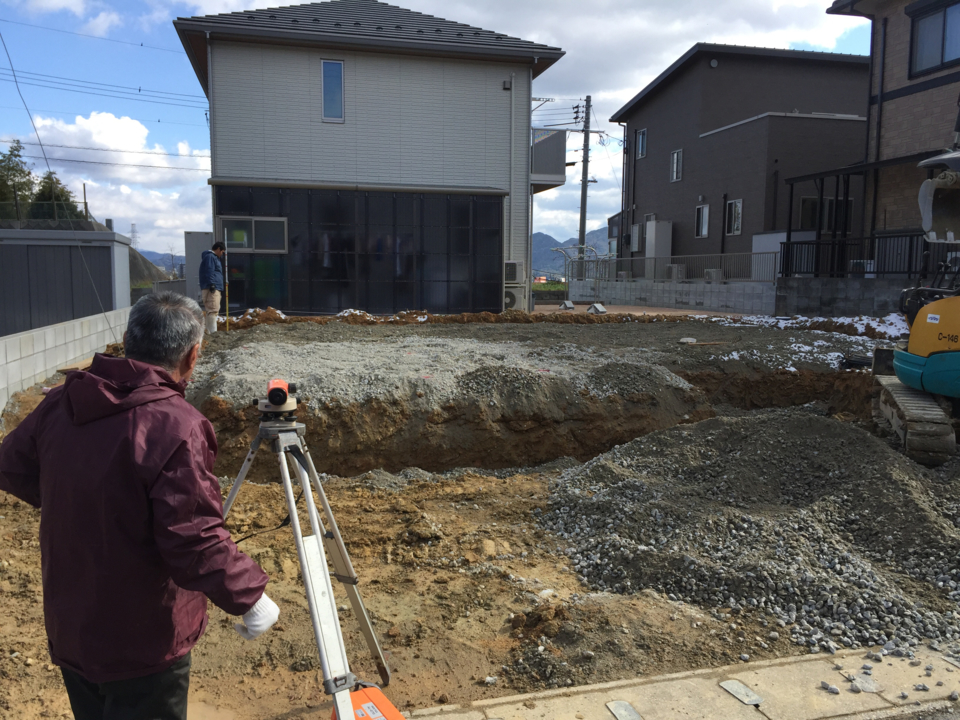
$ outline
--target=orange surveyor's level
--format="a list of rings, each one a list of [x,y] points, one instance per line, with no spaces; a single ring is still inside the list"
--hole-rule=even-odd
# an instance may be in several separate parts
[[[361,687],[351,692],[351,698],[354,710],[354,720],[405,720],[401,714],[384,695],[378,687]],[[338,720],[335,709],[332,716],[333,720]]]

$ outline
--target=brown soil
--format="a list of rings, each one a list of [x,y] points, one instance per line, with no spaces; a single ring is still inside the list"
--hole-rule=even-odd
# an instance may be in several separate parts
[[[387,694],[400,709],[470,701],[547,687],[551,673],[544,669],[568,662],[567,676],[577,685],[735,662],[741,651],[762,658],[793,654],[796,648],[782,640],[764,651],[758,644],[765,631],[750,618],[737,620],[746,638],[691,606],[682,606],[652,592],[633,597],[601,595],[572,598],[585,591],[574,575],[557,562],[557,543],[530,519],[533,508],[545,508],[548,474],[534,473],[498,478],[477,474],[409,483],[400,493],[376,488],[376,472],[368,478],[328,481],[328,495],[361,580],[361,590],[395,673]],[[237,719],[330,716],[318,682],[316,652],[290,530],[286,528],[254,537],[240,545],[272,576],[268,592],[282,608],[279,624],[260,640],[245,643],[232,629],[236,619],[211,606],[211,624],[194,652],[191,700],[233,712]],[[0,495],[0,558],[8,564],[0,573],[0,595],[9,611],[0,622],[0,643],[6,652],[0,663],[0,718],[66,717],[67,705],[58,672],[48,665],[42,617],[37,511],[7,495]],[[235,536],[276,527],[286,514],[279,486],[246,485],[227,524]],[[340,614],[355,672],[372,681],[377,677],[349,610]],[[513,669],[518,658],[524,658],[531,671],[517,674]],[[547,659],[539,651],[541,637],[552,638]],[[494,686],[484,684],[489,675],[499,678]],[[537,607],[542,592],[550,601]]]
[[[754,364],[717,360],[717,347],[679,347],[676,340],[692,332],[677,319],[574,315],[506,315],[474,318],[472,327],[451,327],[467,320],[429,318],[424,335],[451,334],[534,343],[548,349],[564,341],[667,356],[662,363],[694,385],[694,389],[602,398],[556,389],[539,403],[522,402],[522,392],[494,412],[474,399],[435,408],[420,408],[415,397],[403,402],[328,403],[314,416],[303,415],[318,470],[346,476],[372,470],[357,479],[330,478],[326,490],[361,579],[361,590],[395,674],[387,695],[403,710],[500,696],[572,683],[576,685],[729,664],[745,653],[757,659],[802,653],[784,637],[763,647],[768,631],[750,612],[727,621],[650,591],[631,596],[591,594],[569,568],[556,539],[535,521],[533,511],[547,507],[549,481],[576,460],[559,460],[538,469],[529,467],[567,456],[583,460],[650,431],[714,416],[715,407],[751,409],[816,403],[846,420],[868,419],[873,379],[861,373],[837,373],[823,366],[798,367],[798,372],[764,370]],[[260,640],[245,643],[232,629],[235,619],[212,607],[210,628],[195,650],[191,701],[222,709],[236,719],[330,717],[319,683],[314,643],[290,531],[286,528],[255,536],[241,544],[271,575],[270,594],[281,607],[281,622]],[[49,665],[42,616],[38,512],[6,494],[0,498],[0,718],[68,717],[69,710],[58,671]],[[212,352],[263,339],[335,342],[352,333],[369,333],[371,342],[396,332],[421,332],[364,317],[300,319],[298,327],[268,328],[269,322],[294,325],[266,314],[246,333],[219,333],[206,344]],[[201,408],[215,425],[220,442],[219,475],[235,475],[257,426],[253,411],[207,397]],[[276,527],[286,514],[279,486],[247,484],[227,525],[236,537]],[[699,340],[766,348],[773,337],[801,336],[803,332],[696,325]],[[341,615],[352,664],[363,679],[377,679],[349,610]],[[39,386],[14,396],[1,420],[0,432],[10,432],[43,398]],[[249,478],[255,481],[276,479],[276,458],[262,451]],[[438,471],[454,468],[485,467],[441,476],[409,469],[395,476],[375,469],[423,468]],[[528,469],[493,473],[503,466]]]

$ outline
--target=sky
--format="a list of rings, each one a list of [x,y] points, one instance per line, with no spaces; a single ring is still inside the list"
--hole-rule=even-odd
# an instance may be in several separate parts
[[[0,30],[52,167],[80,200],[85,189],[91,213],[98,219],[113,218],[116,231],[127,234],[136,223],[141,249],[182,253],[184,231],[210,230],[209,137],[203,93],[172,26],[173,18],[290,3],[249,0],[0,0]],[[572,107],[591,94],[596,115],[590,121],[607,135],[592,136],[587,230],[599,228],[620,209],[622,130],[605,120],[694,44],[703,42],[869,54],[869,25],[865,20],[825,15],[830,0],[421,0],[392,0],[392,4],[563,48],[567,55],[534,82],[535,97],[556,98],[533,115],[536,126],[572,120]],[[566,186],[536,195],[533,228],[563,241],[578,234],[581,166],[570,167]],[[6,55],[0,55],[0,142],[20,138],[38,174],[46,169],[30,120],[13,83]],[[568,134],[568,161],[580,161],[582,134]]]

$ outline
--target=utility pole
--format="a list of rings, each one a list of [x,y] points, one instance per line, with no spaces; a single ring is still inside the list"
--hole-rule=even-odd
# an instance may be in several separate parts
[[[587,210],[587,196],[589,180],[590,125],[591,115],[591,96],[587,95],[585,101],[584,130],[584,139],[582,163],[581,203],[580,208],[579,242],[578,257],[580,261],[580,274],[584,271],[583,262],[585,255],[585,245]]]

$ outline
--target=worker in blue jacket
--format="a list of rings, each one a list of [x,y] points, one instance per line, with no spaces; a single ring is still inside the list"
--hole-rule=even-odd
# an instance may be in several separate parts
[[[213,333],[217,331],[217,318],[220,308],[221,294],[224,290],[224,279],[221,260],[225,252],[224,243],[218,242],[213,245],[211,250],[203,251],[199,272],[199,282],[201,289],[205,320],[205,329],[207,333]]]

